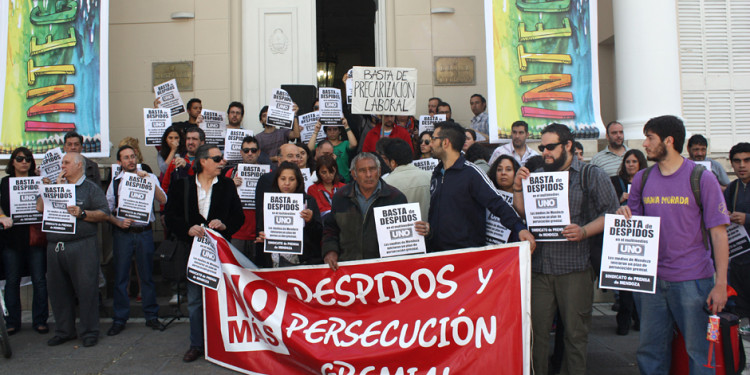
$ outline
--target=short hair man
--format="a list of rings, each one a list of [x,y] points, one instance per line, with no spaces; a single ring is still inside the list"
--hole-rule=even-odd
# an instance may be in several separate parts
[[[193,165],[198,148],[205,143],[205,132],[197,126],[193,126],[185,131],[185,143],[186,155],[181,158],[174,158],[172,163],[168,167],[163,176],[161,181],[162,189],[168,193],[171,182],[175,179],[186,178],[194,175]]]
[[[433,97],[429,99],[428,100],[428,113],[429,115],[433,115],[437,113],[437,110],[438,104],[443,101],[439,98],[437,97]]]
[[[500,155],[508,155],[513,157],[522,167],[526,162],[531,157],[539,155],[539,153],[527,146],[526,141],[529,135],[528,124],[524,121],[517,121],[511,124],[511,142],[498,147],[494,151],[489,161],[490,166]]]
[[[532,326],[534,345],[532,351],[533,367],[537,373],[546,374],[548,368],[549,330],[558,307],[564,324],[565,339],[564,360],[570,374],[582,374],[586,372],[587,345],[593,301],[594,276],[590,259],[591,250],[587,238],[603,232],[605,214],[615,212],[618,206],[616,194],[608,176],[600,167],[587,166],[574,157],[572,151],[573,137],[568,126],[553,123],[543,129],[539,148],[544,159],[544,166],[535,172],[568,171],[568,192],[570,223],[561,232],[568,241],[558,242],[540,242],[536,251],[532,254],[531,301]],[[528,168],[522,167],[517,173],[514,182],[514,206],[520,215],[525,216],[525,204],[523,196],[522,183],[531,173]],[[587,186],[581,186],[585,178]]]
[[[259,119],[264,129],[263,131],[255,135],[263,152],[270,156],[272,162],[276,163],[280,163],[279,158],[277,153],[280,146],[289,141],[300,137],[301,129],[296,114],[299,108],[296,103],[292,106],[295,113],[292,127],[291,129],[285,128],[278,128],[271,125],[267,125],[267,118],[268,106],[264,106],[259,113]]]
[[[573,145],[574,155],[580,161],[584,161],[584,148],[582,144],[578,141],[574,141]]]
[[[229,129],[239,129],[242,127],[242,123],[244,116],[244,105],[240,102],[234,101],[229,104],[227,111],[228,118],[227,127]]]
[[[707,162],[706,164],[710,163],[710,169],[717,178],[719,183],[724,191],[730,181],[726,172],[722,166],[716,161],[706,156],[707,154],[707,147],[708,143],[706,138],[698,133],[689,138],[688,143],[688,151],[690,160],[698,162]],[[703,165],[707,167],[709,165]]]
[[[367,134],[364,140],[362,152],[376,152],[376,144],[380,138],[398,138],[402,139],[411,145],[411,135],[406,129],[395,124],[395,115],[382,115],[380,124],[375,125]]]
[[[690,182],[696,163],[681,157],[686,130],[681,119],[668,115],[650,119],[644,126],[645,139],[643,143],[648,160],[657,162],[655,166],[637,173],[633,179],[627,206],[622,207],[616,212],[629,218],[633,215],[660,217],[659,258],[655,294],[640,293],[640,316],[642,333],[636,359],[642,374],[666,373],[670,367],[670,343],[673,337],[673,326],[676,324],[683,336],[688,355],[691,374],[714,374],[714,369],[707,369],[709,344],[705,337],[709,317],[703,309],[708,306],[713,314],[722,310],[727,302],[727,280],[728,244],[726,228],[730,221],[725,201],[715,176],[706,170],[702,171],[700,178],[701,209],[697,204]],[[711,240],[704,239],[703,227],[709,231]],[[643,177],[647,170],[650,171],[644,184]],[[709,241],[713,250],[707,248]],[[714,262],[710,259],[713,252]]]
[[[85,160],[81,154],[69,151],[63,158],[61,167],[62,171],[57,179],[56,184],[66,183],[75,185],[75,206],[67,206],[67,212],[76,219],[75,234],[47,233],[47,281],[50,303],[56,320],[54,337],[48,341],[48,346],[56,346],[73,339],[78,335],[82,340],[84,348],[97,345],[99,333],[98,273],[99,267],[99,250],[96,245],[97,223],[106,221],[108,216],[107,202],[103,190],[92,181],[84,176]],[[37,211],[44,212],[44,203],[41,197],[37,200]],[[75,328],[76,316],[76,300],[78,307],[80,323],[77,333]]]
[[[334,147],[329,140],[325,139],[318,144],[315,149],[315,158],[316,160],[322,156],[327,155],[331,156],[335,161],[337,157],[334,152]]]
[[[730,183],[724,192],[724,197],[730,212],[730,222],[743,227],[750,234],[750,190],[748,186],[750,182],[750,143],[742,142],[735,145],[730,149],[729,157],[737,179]],[[737,291],[736,308],[737,314],[742,318],[750,318],[750,277],[750,252],[731,258],[729,269],[729,284]],[[750,333],[748,325],[742,325],[739,330],[744,334]]]
[[[623,125],[616,121],[612,121],[606,125],[606,137],[608,144],[604,149],[596,154],[591,160],[591,164],[596,165],[603,169],[610,177],[616,176],[622,161],[623,155],[630,149],[624,145],[624,130]]]
[[[382,156],[386,164],[388,164],[391,170],[389,174],[382,178],[385,182],[401,191],[406,197],[409,203],[419,203],[422,221],[428,219],[430,199],[430,186],[431,174],[415,166],[411,163],[413,159],[413,154],[405,141],[398,139],[394,139],[393,141],[385,145]]]
[[[380,258],[374,214],[374,208],[407,203],[406,197],[398,190],[380,179],[380,162],[372,153],[360,153],[352,160],[350,172],[353,178],[353,182],[343,187],[334,195],[331,206],[331,211],[324,219],[324,224],[322,246],[322,253],[325,262],[335,271],[338,267],[338,262],[343,261]]]
[[[74,131],[69,131],[64,136],[64,144],[63,151],[66,153],[77,153],[81,154],[83,151],[83,145],[84,139],[80,134]],[[86,178],[94,182],[97,186],[101,187],[101,176],[98,164],[90,159],[82,155],[85,161],[84,173]]]
[[[470,107],[474,116],[471,120],[471,128],[478,133],[480,138],[476,141],[483,141],[489,139],[488,114],[486,110],[486,100],[481,94],[473,94],[470,98]]]
[[[186,103],[186,108],[188,116],[188,120],[184,121],[177,122],[173,122],[173,127],[184,135],[186,130],[192,127],[198,127],[198,119],[202,112],[202,103],[201,99],[197,98],[192,98]]]
[[[109,209],[112,215],[108,217],[109,221],[113,226],[113,248],[115,275],[113,305],[113,323],[106,335],[115,336],[125,329],[125,325],[129,317],[130,307],[130,302],[127,290],[130,281],[131,259],[135,259],[141,294],[143,312],[146,319],[146,326],[159,331],[165,327],[158,320],[159,305],[156,300],[156,293],[153,277],[153,264],[154,244],[152,226],[154,221],[153,202],[149,205],[152,207],[147,224],[140,223],[131,218],[123,217],[118,217],[119,199],[124,173],[133,173],[147,180],[154,188],[154,199],[161,204],[167,203],[167,197],[154,174],[137,170],[137,157],[134,149],[127,144],[119,148],[117,152],[117,162],[121,167],[121,172],[115,177],[105,193]]]
[[[502,224],[513,231],[513,237],[531,243],[532,252],[535,244],[533,236],[526,228],[522,221],[496,190],[486,174],[474,164],[466,161],[461,152],[465,139],[464,128],[459,124],[445,121],[436,124],[431,141],[434,157],[440,160],[432,174],[430,187],[431,193],[429,216],[430,232],[428,236],[428,251],[432,252],[482,246],[486,245],[486,211],[488,210],[501,219]],[[463,227],[459,230],[454,230],[457,224]]]
[[[437,107],[437,114],[444,114],[446,117],[446,121],[453,121],[452,118],[452,110],[450,104],[446,102],[440,102]]]

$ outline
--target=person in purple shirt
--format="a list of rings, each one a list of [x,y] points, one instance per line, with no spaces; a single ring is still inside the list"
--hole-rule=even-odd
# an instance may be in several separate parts
[[[703,310],[706,305],[714,315],[723,309],[727,301],[728,242],[726,229],[729,222],[728,212],[719,183],[710,170],[703,171],[700,181],[701,209],[696,203],[689,178],[696,163],[681,156],[685,137],[685,127],[679,118],[667,115],[650,119],[644,127],[644,145],[648,160],[658,162],[651,170],[642,189],[642,180],[645,170],[638,172],[633,179],[627,205],[616,212],[629,218],[633,215],[661,217],[658,263],[655,294],[637,293],[636,301],[640,301],[641,333],[637,359],[641,374],[664,374],[669,372],[671,361],[671,345],[675,323],[683,335],[690,360],[690,374],[713,374],[715,370],[704,367],[708,360],[709,342],[705,339],[709,315]],[[711,251],[705,247],[701,227],[701,220],[710,234],[714,257],[712,262]]]

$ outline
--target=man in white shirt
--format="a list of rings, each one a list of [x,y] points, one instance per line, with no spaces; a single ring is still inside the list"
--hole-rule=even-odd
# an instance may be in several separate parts
[[[516,121],[511,126],[511,142],[498,147],[494,151],[489,161],[490,166],[500,155],[508,155],[514,158],[522,167],[528,159],[539,154],[539,153],[526,146],[526,141],[529,135],[528,128],[528,124],[524,121]]]

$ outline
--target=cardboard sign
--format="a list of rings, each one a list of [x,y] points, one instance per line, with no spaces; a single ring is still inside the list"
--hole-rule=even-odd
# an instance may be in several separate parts
[[[299,122],[301,130],[301,134],[300,134],[302,141],[306,144],[312,137],[315,130],[315,126],[317,122],[320,117],[320,111],[315,111],[299,116]],[[326,138],[326,136],[323,125],[317,135],[316,140],[316,144]]]
[[[728,240],[729,244],[729,255],[730,259],[743,254],[747,253],[750,249],[750,238],[745,228],[735,223],[731,223],[727,229]]]
[[[486,241],[488,245],[493,244],[503,244],[508,242],[511,230],[502,225],[500,218],[494,215],[487,209],[486,226]],[[513,194],[505,191],[497,190],[497,191],[508,204],[511,207],[513,207]]]
[[[319,90],[319,102],[320,122],[324,125],[338,125],[342,124],[343,113],[342,108],[341,91],[336,88],[321,87]]]
[[[153,210],[153,203],[156,185],[160,184],[153,175],[149,174],[147,177],[143,178],[134,173],[125,172],[120,179],[116,215],[116,217],[123,219],[132,219],[136,222],[144,224],[148,224]]]
[[[227,116],[225,112],[203,109],[201,113],[203,120],[198,126],[205,131],[205,144],[219,146],[223,151],[226,133],[226,122]]]
[[[210,229],[204,228],[207,234],[202,237],[194,237],[193,242],[188,260],[186,276],[188,280],[199,285],[216,290],[222,278],[221,265],[218,255],[216,241],[212,236],[208,235]],[[213,232],[214,236],[222,237],[217,232]]]
[[[251,136],[254,134],[252,130],[242,129],[226,129],[226,134],[224,142],[224,156],[225,160],[230,161],[235,161],[242,160],[242,151],[241,153],[242,143],[243,139],[247,136]]]
[[[352,69],[353,82],[352,113],[359,114],[414,115],[416,110],[417,78],[417,70],[413,68],[358,67]]]
[[[264,251],[268,253],[295,254],[299,255],[303,253],[303,231],[305,223],[300,214],[304,207],[303,194],[273,193],[266,192],[264,195],[264,230],[266,239],[264,243]]]
[[[75,184],[48,184],[42,186],[42,197],[44,204],[44,208],[42,226],[42,231],[46,232],[68,234],[75,234],[76,224],[76,217],[72,216],[67,210],[67,206],[76,206]]]
[[[235,175],[242,179],[242,183],[237,187],[237,191],[243,206],[243,209],[252,210],[256,209],[255,195],[258,179],[264,174],[270,172],[270,165],[242,164],[237,164]]]
[[[41,164],[39,168],[41,177],[49,179],[52,183],[56,182],[57,178],[62,171],[61,166],[63,155],[62,149],[58,147],[50,150],[45,153]]]
[[[425,131],[434,131],[434,124],[441,122],[446,121],[446,114],[436,114],[434,115],[424,115],[420,116],[419,121],[419,134]]]
[[[421,169],[429,172],[432,173],[437,165],[439,164],[439,160],[434,158],[424,158],[426,159],[421,159],[413,160],[411,164],[412,164]]]
[[[294,115],[293,104],[294,104],[289,94],[285,90],[279,89],[275,89],[269,101],[266,124],[267,125],[283,128],[291,129],[293,126]]]

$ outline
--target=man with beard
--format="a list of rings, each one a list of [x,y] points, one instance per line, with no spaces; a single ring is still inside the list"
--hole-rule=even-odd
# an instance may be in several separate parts
[[[388,137],[391,138],[400,138],[407,142],[413,150],[411,137],[408,131],[404,128],[399,126],[395,126],[395,115],[382,115],[380,124],[375,125],[367,134],[364,140],[362,152],[376,152],[376,144],[379,139]]]
[[[431,252],[482,246],[486,245],[486,215],[487,209],[500,219],[503,226],[512,230],[511,241],[529,241],[533,252],[535,244],[533,236],[526,228],[522,221],[496,190],[486,174],[478,167],[465,159],[461,152],[465,139],[465,129],[457,123],[445,121],[436,123],[431,142],[434,157],[440,160],[433,172],[430,184],[430,202],[428,222],[427,250]]]
[[[695,134],[688,139],[688,152],[690,160],[700,162],[696,164],[702,164],[708,169],[710,169],[717,178],[719,183],[723,191],[728,184],[729,186],[730,180],[726,172],[720,163],[706,156],[707,154],[707,139],[703,136],[699,134]]]
[[[596,154],[591,160],[591,164],[596,165],[603,169],[611,177],[616,176],[622,161],[623,155],[630,149],[624,145],[624,134],[623,125],[615,121],[611,121],[606,128],[606,138],[608,142],[608,146],[604,149]]]
[[[488,163],[491,165],[501,155],[508,155],[513,157],[522,167],[526,162],[531,157],[539,155],[539,153],[526,146],[526,141],[529,135],[528,128],[528,124],[524,121],[516,121],[511,126],[511,132],[512,142],[503,145],[496,148],[491,157]]]
[[[438,112],[437,111],[438,104],[442,102],[443,101],[439,98],[437,97],[433,97],[428,100],[428,114],[430,115],[434,115]]]
[[[722,310],[727,302],[728,241],[726,228],[730,221],[726,204],[716,177],[708,170],[700,171],[700,206],[695,198],[691,180],[696,163],[681,156],[686,132],[682,120],[674,116],[661,116],[649,120],[644,127],[644,145],[648,160],[655,161],[656,165],[640,171],[633,178],[627,206],[623,206],[616,211],[629,219],[633,215],[661,217],[656,287],[655,294],[639,293],[641,327],[642,333],[637,354],[637,360],[641,374],[666,374],[670,368],[670,344],[673,338],[673,325],[677,326],[683,337],[689,358],[690,374],[713,374],[714,370],[703,366],[708,363],[709,343],[706,339],[708,316],[704,310],[707,306],[713,315]],[[704,228],[710,232],[710,242],[704,238]]]
[[[230,103],[227,111],[228,119],[227,125],[227,129],[241,129],[244,116],[244,105],[239,102],[235,101]]]
[[[616,212],[618,205],[616,194],[608,176],[600,167],[587,166],[572,155],[573,137],[568,126],[552,123],[542,130],[540,149],[545,165],[534,172],[568,171],[568,192],[570,223],[562,231],[567,241],[553,242],[540,242],[536,251],[532,254],[531,307],[533,338],[532,361],[536,374],[548,374],[549,331],[558,307],[564,326],[565,343],[563,363],[568,367],[562,372],[572,374],[582,374],[586,372],[587,347],[593,301],[594,275],[590,258],[589,237],[602,233],[604,225],[604,214]],[[530,172],[525,166],[517,172],[514,182],[514,207],[522,217],[525,213],[522,180],[529,177]]]

